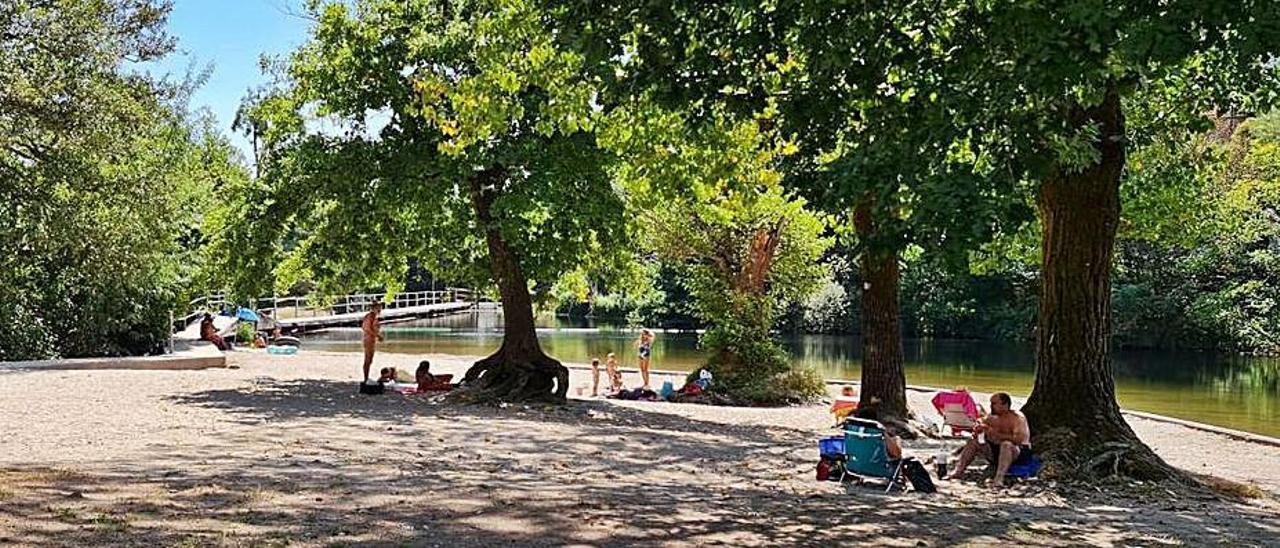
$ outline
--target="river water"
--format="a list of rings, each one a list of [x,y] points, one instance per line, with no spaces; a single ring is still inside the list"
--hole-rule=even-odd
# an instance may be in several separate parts
[[[1113,359],[1118,399],[1124,408],[1181,418],[1280,438],[1280,359],[1235,356],[1186,351],[1115,351]],[[905,342],[907,384],[947,387],[963,386],[976,392],[1006,391],[1018,396],[1027,396],[1033,384],[1034,352],[1031,345],[980,341],[910,340]],[[497,349],[501,341],[501,315],[493,311],[474,312],[384,326],[386,341],[378,347],[383,353],[485,355]],[[623,367],[634,367],[636,331],[576,319],[540,317],[539,337],[547,353],[563,361],[585,363],[615,351]],[[859,379],[860,341],[852,336],[804,335],[784,339],[795,364],[814,367],[826,378]],[[653,348],[654,369],[690,370],[702,363],[703,357],[697,346],[697,333],[659,333]],[[360,330],[346,327],[306,335],[305,349],[353,352],[360,351]]]

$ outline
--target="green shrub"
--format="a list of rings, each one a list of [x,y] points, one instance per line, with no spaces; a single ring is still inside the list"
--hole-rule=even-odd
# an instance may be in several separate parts
[[[729,325],[720,325],[709,330],[703,336],[703,346],[710,352],[705,368],[715,376],[709,393],[719,396],[718,400],[737,405],[762,406],[792,405],[812,402],[827,394],[824,380],[812,368],[792,369],[786,351],[775,341],[769,338],[751,337]],[[698,379],[699,371],[690,372],[687,382]]]
[[[241,322],[237,324],[235,333],[236,343],[242,345],[251,345],[255,336],[254,324],[247,322]]]

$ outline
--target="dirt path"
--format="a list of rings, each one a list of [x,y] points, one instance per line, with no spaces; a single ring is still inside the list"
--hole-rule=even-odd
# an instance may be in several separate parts
[[[830,545],[851,542],[897,546],[1016,545],[1280,545],[1280,507],[1272,498],[1242,503],[1157,497],[1142,501],[1115,500],[1102,493],[1065,500],[1032,483],[998,495],[971,484],[941,484],[942,495],[893,494],[814,481],[815,439],[831,433],[825,408],[751,409],[586,400],[559,407],[451,407],[401,395],[355,395],[358,356],[310,353],[290,358],[238,353],[231,359],[240,369],[187,372],[135,371],[48,371],[0,373],[0,544],[65,545],[377,545],[468,546],[519,545]],[[1177,466],[1247,481],[1280,493],[1280,450],[1152,421],[1133,420],[1135,430]],[[436,371],[462,373],[467,360],[433,356]],[[412,368],[416,358],[391,355],[378,364]],[[574,371],[573,384],[589,382],[586,372]],[[1222,455],[1248,455],[1224,466]],[[926,394],[915,394],[912,405],[925,405]],[[924,443],[907,450],[931,451]]]

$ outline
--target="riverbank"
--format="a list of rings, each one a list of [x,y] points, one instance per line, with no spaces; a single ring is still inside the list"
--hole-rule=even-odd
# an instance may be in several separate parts
[[[1280,438],[1280,393],[1273,389],[1280,378],[1280,360],[1261,358],[1241,358],[1192,352],[1115,351],[1113,357],[1117,397],[1124,408]],[[930,339],[906,340],[904,369],[909,382],[923,386],[966,387],[976,392],[1005,391],[1015,395],[1029,395],[1034,382],[1034,345]],[[485,355],[501,345],[500,317],[492,313],[476,312],[388,326],[379,351],[416,355],[432,354]],[[635,334],[607,328],[595,329],[569,323],[543,323],[538,337],[547,353],[569,362],[583,363],[616,352],[622,367],[635,367]],[[860,375],[861,343],[858,338],[811,335],[782,338],[796,367],[811,367],[827,378],[857,379]],[[665,333],[658,336],[653,348],[653,364],[666,369],[688,371],[706,362],[695,334]],[[359,329],[337,329],[306,336],[308,350],[361,352]]]
[[[1280,450],[1166,423],[1129,418],[1136,432],[1175,466],[1256,485],[1271,495],[1248,501],[1197,500],[1173,495],[1134,501],[1101,493],[1061,495],[1032,482],[998,494],[969,483],[942,483],[942,495],[892,494],[813,481],[816,439],[833,432],[824,406],[750,409],[603,400],[576,396],[576,388],[591,381],[587,370],[572,371],[573,401],[568,406],[446,406],[421,397],[355,395],[359,356],[308,352],[291,358],[239,351],[227,357],[235,368],[198,371],[28,371],[0,373],[0,427],[7,433],[0,454],[0,544],[243,545],[415,544],[448,546],[689,544],[812,545],[853,542],[908,546],[1202,544],[1268,545],[1280,536]],[[430,355],[437,372],[463,373],[470,359]],[[377,366],[414,367],[419,357],[380,354]],[[930,454],[937,442],[909,443],[907,450]],[[911,404],[927,412],[927,393],[911,393]]]

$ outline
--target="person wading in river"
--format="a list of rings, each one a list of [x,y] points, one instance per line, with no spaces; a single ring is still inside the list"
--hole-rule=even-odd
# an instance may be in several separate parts
[[[364,382],[368,382],[377,342],[384,340],[379,324],[379,315],[383,307],[383,302],[375,301],[371,306],[369,311],[362,319],[361,328],[363,332],[363,347],[364,351],[363,372]]]

